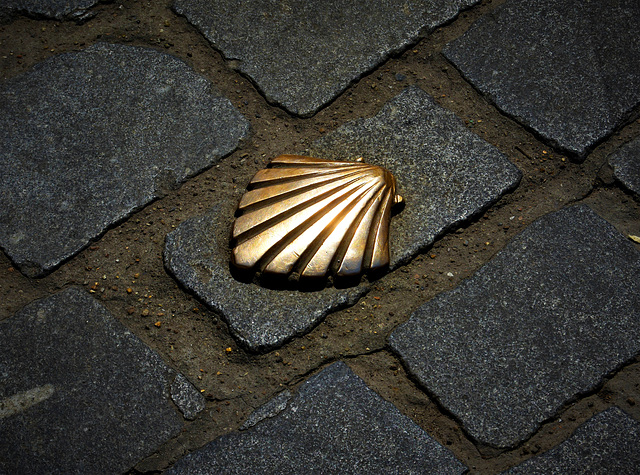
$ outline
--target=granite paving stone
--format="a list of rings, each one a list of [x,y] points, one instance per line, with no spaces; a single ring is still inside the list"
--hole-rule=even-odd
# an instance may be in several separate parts
[[[421,33],[430,31],[455,17],[461,9],[477,4],[479,0],[386,0],[373,3],[356,0],[333,0],[321,2],[301,0],[290,0],[277,6],[269,0],[248,2],[241,0],[175,0],[173,6],[177,13],[185,16],[227,59],[236,61],[238,69],[252,79],[268,100],[297,115],[308,116],[337,97],[349,84],[380,64],[391,55],[401,51],[419,39]]]
[[[640,27],[640,2],[633,0],[607,0],[586,2],[582,0],[511,0],[478,20],[463,36],[446,46],[443,52],[475,87],[488,96],[501,110],[532,129],[561,150],[583,159],[592,148],[627,120],[632,110],[640,104],[640,49],[637,44]]]
[[[238,474],[251,473],[329,473],[460,474],[466,471],[466,467],[460,463],[450,451],[437,442],[390,403],[384,400],[374,392],[342,362],[338,362],[305,381],[294,396],[277,397],[278,403],[265,412],[265,418],[246,430],[226,434],[180,460],[169,470],[168,474],[197,474],[220,473]],[[274,415],[274,408],[278,408],[280,412]]]
[[[165,364],[158,355],[125,328],[100,304],[81,290],[71,288],[30,304],[14,315],[0,323],[0,450],[0,473],[70,473],[95,474],[122,473],[153,452],[162,444],[179,433],[183,425],[183,416],[193,416],[204,407],[203,397],[187,380]]]
[[[397,177],[398,193],[404,197],[405,207],[392,221],[390,232],[391,268],[404,264],[431,245],[436,238],[486,209],[504,194],[517,186],[522,173],[496,148],[474,134],[451,112],[437,105],[431,96],[418,87],[411,86],[386,104],[374,118],[353,121],[314,143],[306,153],[312,156],[349,161],[363,156],[365,162],[387,168]]]
[[[492,204],[503,194],[517,185],[521,175],[518,169],[498,150],[469,131],[454,114],[436,105],[432,98],[419,88],[411,87],[386,104],[375,117],[349,123],[314,144],[306,153],[324,158],[337,159],[353,159],[362,156],[366,162],[386,167],[393,172],[406,203],[405,209],[392,219],[390,237],[391,269],[406,262],[433,243],[436,238]],[[330,312],[355,303],[369,288],[366,282],[349,289],[329,288],[315,292],[272,290],[234,280],[229,270],[229,240],[235,199],[211,208],[208,214],[188,220],[167,236],[165,251],[165,265],[174,276],[226,319],[234,336],[250,349],[261,351],[279,346],[294,336],[308,331]]]
[[[613,168],[614,172],[614,177],[623,184],[623,185],[637,196],[640,197],[640,138],[636,138],[622,147],[610,156],[609,163]]]
[[[598,387],[605,376],[619,368],[640,352],[640,342],[636,337],[640,329],[640,253],[607,222],[586,206],[574,206],[546,215],[528,227],[473,276],[451,291],[440,294],[419,308],[408,321],[397,328],[390,337],[390,345],[419,383],[459,420],[469,435],[479,443],[501,448],[513,447],[529,437],[567,402]]]
[[[7,19],[18,14],[26,14],[30,16],[60,20],[71,19],[69,20],[83,21],[92,15],[89,9],[99,3],[101,0],[3,0],[0,6],[0,20]]]
[[[294,336],[308,331],[331,311],[355,304],[368,288],[364,283],[349,289],[327,288],[321,291],[305,291],[265,288],[252,283],[246,283],[235,279],[230,272],[230,252],[229,248],[230,230],[236,203],[230,201],[224,204],[219,204],[210,209],[207,214],[189,219],[178,226],[176,230],[167,235],[164,255],[165,265],[180,283],[192,291],[211,307],[225,318],[234,337],[243,345],[253,351],[263,352],[282,345]]]
[[[58,55],[40,63],[27,72],[4,82],[0,89],[0,245],[22,272],[30,276],[41,276],[75,254],[108,228],[186,179],[205,169],[235,149],[248,130],[248,123],[227,99],[212,92],[210,82],[175,57],[151,49],[121,45],[97,44],[82,51]]]
[[[594,475],[625,474],[637,473],[640,466],[640,423],[632,418],[617,407],[612,407],[598,414],[579,427],[570,438],[558,446],[541,455],[532,458],[503,473],[511,475],[523,474],[530,475],[556,475],[574,473],[581,473]]]

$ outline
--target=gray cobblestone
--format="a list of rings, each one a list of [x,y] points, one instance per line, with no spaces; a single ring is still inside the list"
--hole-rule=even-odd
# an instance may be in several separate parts
[[[583,159],[588,151],[627,120],[632,110],[640,104],[640,50],[636,47],[637,33],[640,28],[640,3],[634,0],[609,0],[596,2],[543,0],[510,0],[490,14],[477,21],[467,33],[447,46],[443,52],[479,90],[488,96],[501,109],[561,149]]]
[[[10,473],[63,473],[94,474],[121,473],[157,449],[160,445],[178,434],[184,424],[168,398],[175,388],[174,379],[180,378],[177,404],[182,408],[185,401],[192,401],[192,416],[203,408],[202,397],[186,379],[164,364],[160,357],[114,319],[106,309],[86,294],[76,289],[69,289],[29,305],[12,317],[0,323],[0,440],[0,469]]]
[[[390,344],[420,383],[452,413],[476,441],[500,448],[513,447],[531,436],[545,420],[554,415],[564,403],[597,387],[606,375],[628,362],[640,351],[640,343],[635,336],[640,329],[640,253],[610,225],[585,206],[575,206],[544,216],[511,241],[502,251],[472,277],[453,290],[441,294],[421,307],[390,336]]]
[[[284,404],[279,404],[279,413],[261,421],[246,430],[225,435],[177,462],[168,473],[172,474],[245,473],[295,473],[320,472],[354,474],[358,473],[449,474],[462,474],[466,469],[453,455],[389,403],[376,394],[343,363],[336,363],[304,382],[296,394]]]
[[[590,419],[578,428],[570,438],[558,446],[541,455],[533,458],[503,473],[506,474],[538,475],[579,473],[599,474],[604,475],[615,473],[636,473],[640,464],[640,424],[615,406]]]
[[[640,139],[635,139],[626,144],[609,157],[609,164],[614,168],[614,177],[618,180],[629,190],[640,198]]]
[[[417,39],[422,31],[429,31],[455,17],[460,9],[475,4],[477,0],[402,1],[388,0],[376,2],[375,9],[365,2],[336,0],[321,2],[294,0],[286,3],[276,10],[265,0],[248,3],[237,0],[176,0],[173,8],[201,30],[204,36],[230,60],[238,61],[239,70],[250,77],[268,100],[298,115],[309,116],[334,99],[353,81],[378,65],[394,53],[401,51]]]
[[[77,252],[112,225],[234,150],[247,133],[248,124],[227,99],[209,93],[210,83],[177,58],[149,49],[128,46],[97,44],[83,51],[56,56],[37,65],[31,70],[2,84],[0,91],[0,161],[5,166],[0,177],[0,245],[22,271],[31,276],[43,275]]]
[[[0,21],[6,18],[19,14],[25,14],[39,18],[49,18],[59,20],[70,19],[78,21],[82,21],[87,19],[92,16],[89,9],[99,3],[100,0],[4,0],[0,6]]]

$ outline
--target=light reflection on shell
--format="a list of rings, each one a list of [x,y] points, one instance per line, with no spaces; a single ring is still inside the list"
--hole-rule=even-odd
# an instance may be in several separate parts
[[[253,270],[265,274],[296,275],[315,278],[333,275],[340,277],[354,277],[389,266],[389,248],[388,239],[392,205],[402,199],[396,193],[396,181],[392,174],[384,168],[358,162],[334,161],[295,155],[281,155],[254,176],[240,202],[232,233],[232,264],[240,270]]]

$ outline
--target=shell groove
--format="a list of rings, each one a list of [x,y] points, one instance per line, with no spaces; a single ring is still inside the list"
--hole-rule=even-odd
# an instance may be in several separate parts
[[[232,264],[240,269],[253,269],[260,272],[287,275],[295,272],[302,277],[324,277],[329,275],[352,277],[387,266],[389,262],[389,249],[388,240],[392,206],[397,201],[395,177],[384,168],[359,162],[334,161],[295,155],[281,155],[254,176],[240,202],[232,231]]]

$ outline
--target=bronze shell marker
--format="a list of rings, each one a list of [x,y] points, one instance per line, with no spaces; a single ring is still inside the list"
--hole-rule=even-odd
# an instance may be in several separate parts
[[[299,276],[303,278],[322,278],[331,275],[341,278],[358,277],[365,273],[382,269],[389,265],[389,228],[392,206],[402,200],[396,193],[396,181],[393,175],[384,168],[359,162],[335,161],[295,155],[281,155],[254,176],[240,202],[232,231],[232,265],[241,270],[251,270],[267,275]]]

